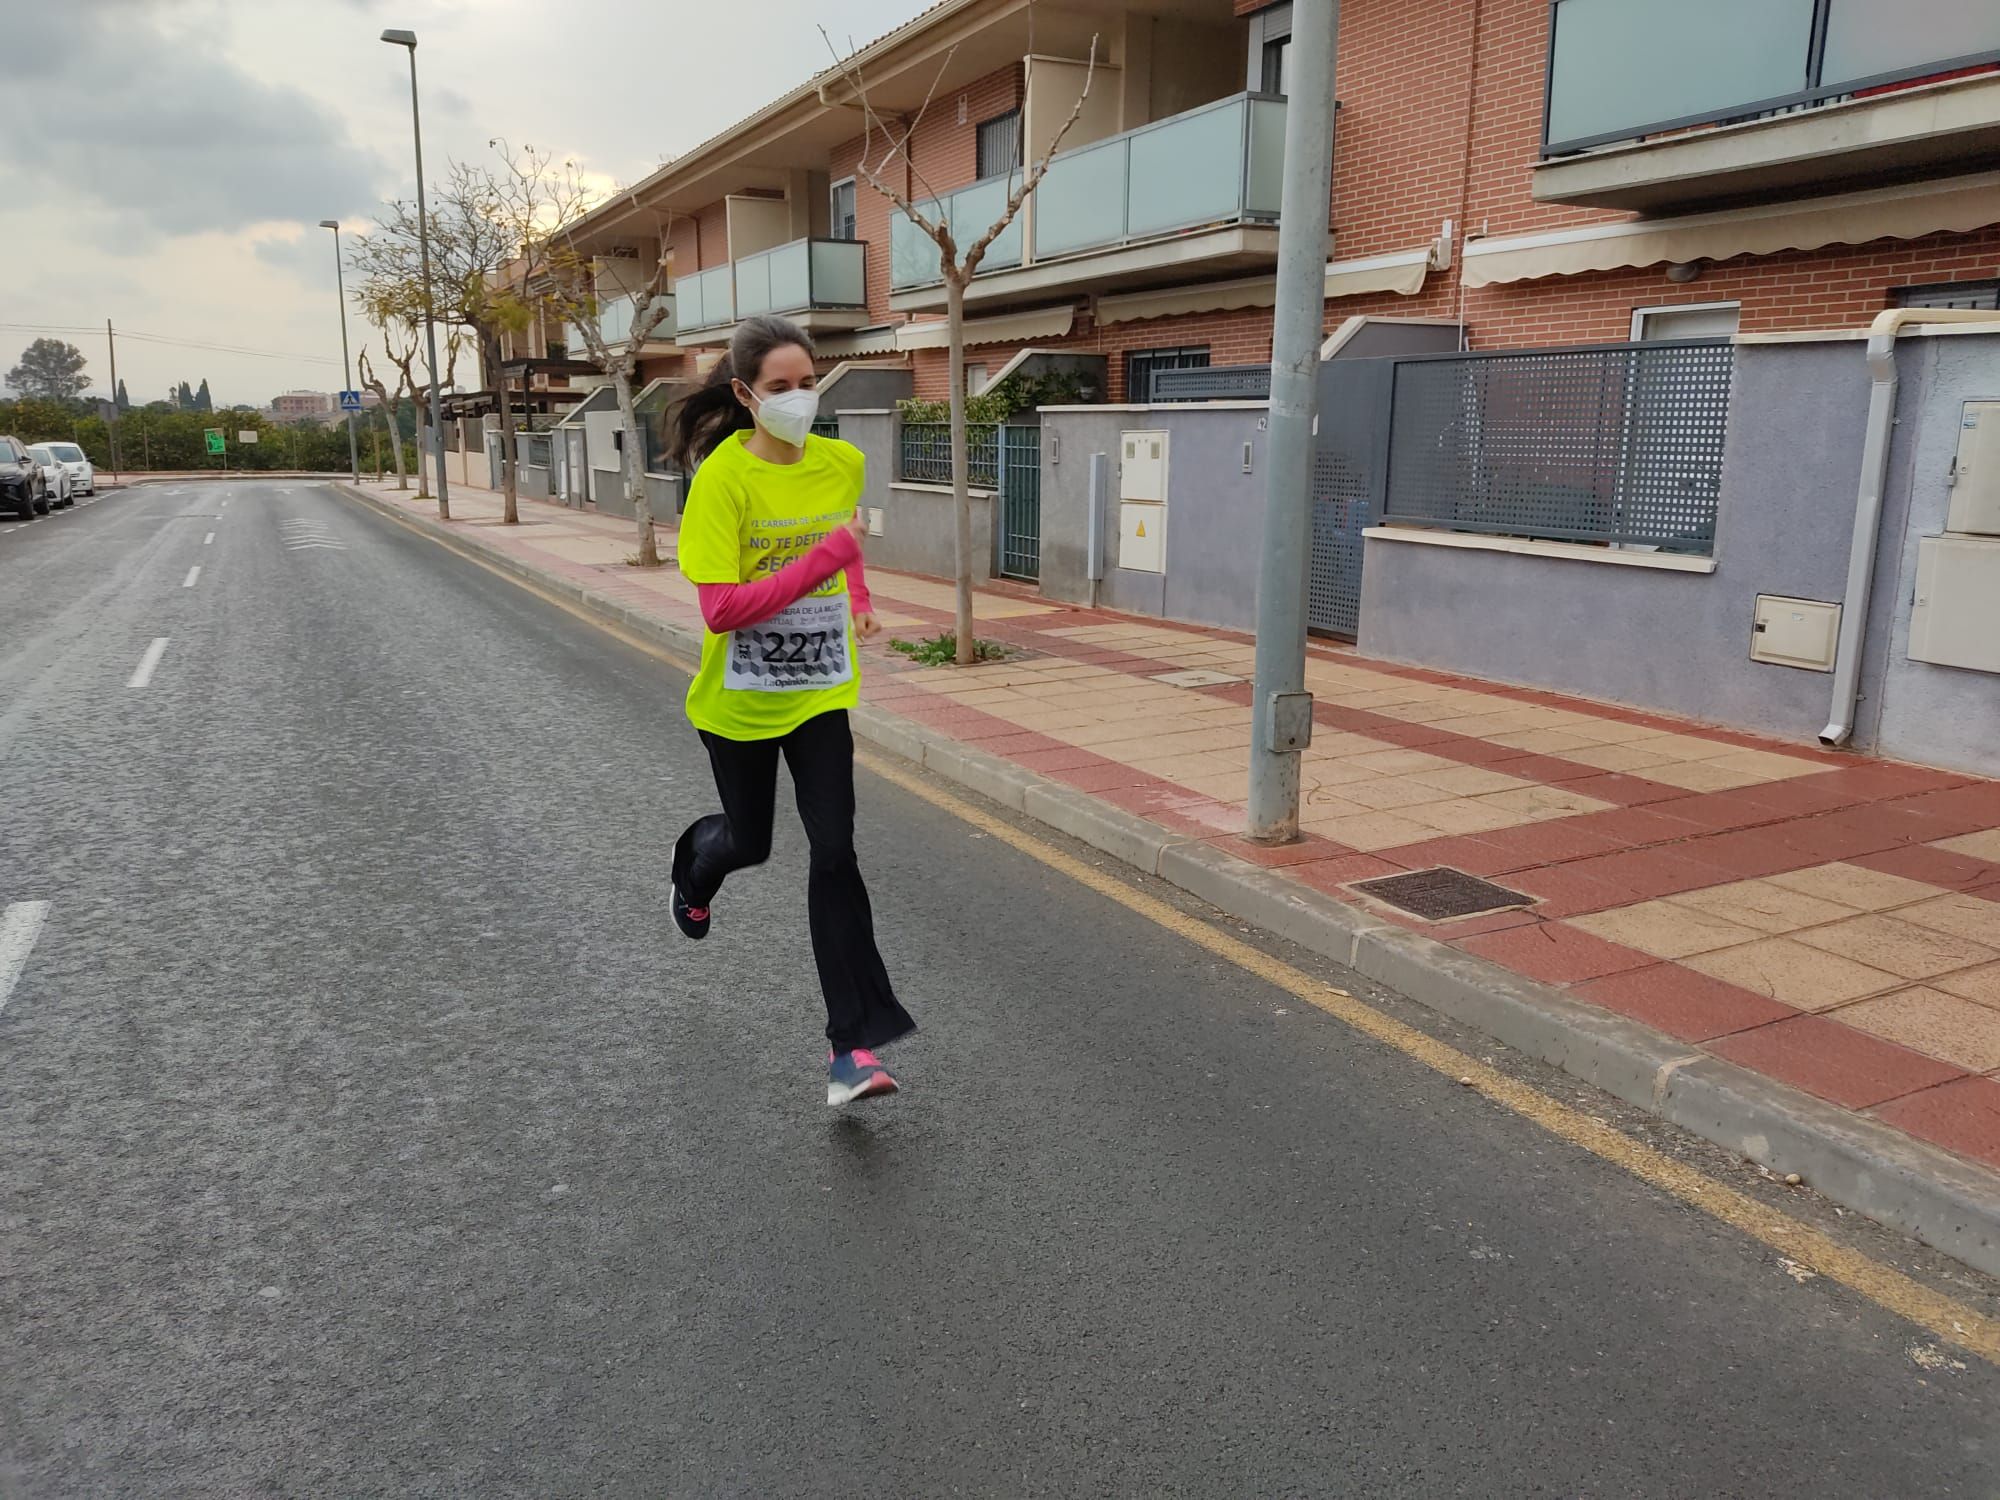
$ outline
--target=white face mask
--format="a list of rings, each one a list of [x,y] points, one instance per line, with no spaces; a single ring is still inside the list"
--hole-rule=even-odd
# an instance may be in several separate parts
[[[816,416],[819,398],[818,390],[801,388],[779,393],[760,399],[754,396],[753,418],[766,433],[779,442],[792,446],[803,446]]]

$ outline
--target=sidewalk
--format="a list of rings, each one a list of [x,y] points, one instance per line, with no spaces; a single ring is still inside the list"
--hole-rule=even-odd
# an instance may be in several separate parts
[[[1017,647],[1017,658],[969,669],[920,669],[880,644],[868,648],[863,698],[898,735],[958,747],[963,780],[1029,811],[1063,805],[1091,828],[1055,823],[1231,909],[1596,1081],[1994,1271],[2000,1263],[2000,968],[2000,783],[1787,744],[1618,707],[1378,662],[1314,641],[1306,674],[1316,702],[1314,743],[1303,758],[1303,841],[1277,850],[1244,841],[1252,642],[1245,636],[1053,604],[1001,585],[979,593],[980,634]],[[693,592],[673,568],[631,570],[631,523],[523,499],[520,527],[501,528],[494,493],[454,482],[452,534],[602,597],[674,634],[700,629]],[[1443,866],[1503,887],[1499,909],[1430,921],[1357,884]],[[938,581],[870,570],[884,637],[950,628],[952,590]],[[435,504],[365,485],[378,500],[435,523]],[[1750,1088],[1739,1068],[1790,1089]]]

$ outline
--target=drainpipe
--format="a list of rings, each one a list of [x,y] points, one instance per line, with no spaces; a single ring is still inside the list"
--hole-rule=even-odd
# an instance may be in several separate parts
[[[1846,744],[1853,732],[1887,468],[1893,433],[1898,382],[1895,360],[1896,339],[1904,326],[1914,323],[1992,322],[1993,314],[1981,310],[1899,308],[1882,311],[1871,323],[1865,355],[1872,383],[1864,433],[1864,443],[1833,682],[1830,719],[1818,738],[1828,748]]]

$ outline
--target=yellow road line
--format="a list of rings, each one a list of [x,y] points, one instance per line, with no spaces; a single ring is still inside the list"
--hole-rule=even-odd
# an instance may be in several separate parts
[[[1189,914],[1178,909],[873,755],[857,757],[872,774],[980,829],[1052,869],[1441,1074],[1471,1083],[1480,1093],[1531,1122],[1744,1233],[1797,1264],[1840,1283],[1937,1337],[2000,1366],[2000,1323],[1844,1245],[1819,1230],[1766,1205],[1501,1072]]]
[[[1935,1290],[1704,1174],[1422,1032],[1186,913],[871,754],[861,753],[856,760],[874,775],[962,820],[1041,863],[1422,1064],[1469,1086],[1522,1117],[1756,1240],[1799,1266],[1833,1280],[1940,1339],[2000,1366],[2000,1322]],[[619,627],[572,601],[475,556],[468,559],[642,652],[689,672],[694,664],[659,642]],[[408,520],[409,530],[429,534]]]

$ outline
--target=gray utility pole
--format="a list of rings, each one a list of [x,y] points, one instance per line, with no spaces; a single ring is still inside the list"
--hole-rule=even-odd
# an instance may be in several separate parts
[[[412,31],[391,29],[381,32],[381,41],[408,48],[410,67],[420,249],[424,296],[430,417],[429,444],[434,461],[440,519],[449,520],[448,491],[442,429],[441,384],[439,375],[426,204],[421,151],[421,133],[415,53],[418,39]]]
[[[1338,0],[1294,0],[1282,194],[1266,465],[1266,507],[1258,592],[1248,826],[1251,839],[1281,843],[1297,838],[1299,817],[1300,753],[1310,741],[1312,704],[1304,689],[1307,581],[1310,558],[1310,477],[1320,344],[1323,333]]]
[[[319,226],[332,230],[335,255],[337,293],[340,309],[344,373],[343,400],[347,391],[355,389],[349,347],[347,323],[347,311],[344,294],[344,276],[340,253],[338,220],[319,220]],[[350,452],[351,477],[354,483],[359,484],[358,449],[354,411],[348,409],[345,413]]]
[[[109,425],[109,439],[114,481],[120,478],[119,457],[119,413],[117,404],[118,392],[118,382],[115,359],[115,335],[111,319],[107,319],[107,337],[112,391],[111,414]]]

